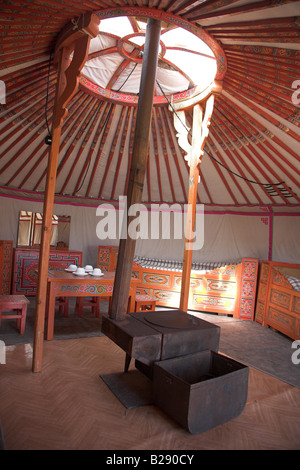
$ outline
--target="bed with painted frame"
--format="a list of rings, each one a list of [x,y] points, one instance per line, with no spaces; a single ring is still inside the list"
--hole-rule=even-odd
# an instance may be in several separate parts
[[[256,309],[255,312],[255,321],[266,327],[271,327],[276,330],[295,340],[300,340],[300,264],[295,264],[271,261],[262,261],[260,270]]]
[[[195,266],[191,273],[190,290],[188,309],[192,310],[225,315],[231,315],[235,318],[253,321],[254,317],[256,295],[257,279],[259,260],[251,258],[243,258],[239,263],[222,266],[221,263],[214,263],[217,267],[210,269],[207,262],[205,266]],[[148,259],[136,257],[133,266],[133,273],[140,281],[137,287],[137,294],[148,295],[157,301],[157,305],[166,307],[179,308],[182,273],[182,266],[176,262]],[[114,246],[98,246],[97,266],[104,271],[115,271],[117,261],[118,247]]]

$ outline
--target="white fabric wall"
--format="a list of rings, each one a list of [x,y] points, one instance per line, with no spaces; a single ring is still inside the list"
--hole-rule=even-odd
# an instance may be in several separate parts
[[[262,220],[262,216],[250,213],[238,214],[227,213],[221,214],[208,213],[205,217],[205,232],[203,249],[195,252],[194,256],[195,260],[212,261],[219,261],[223,262],[230,261],[237,261],[244,257],[250,257],[264,259],[268,259],[269,241],[269,226]]]
[[[226,212],[213,212],[207,208],[204,218],[204,243],[202,249],[194,252],[193,257],[194,261],[237,261],[243,257],[252,257],[262,259],[269,259],[270,255],[274,261],[300,263],[300,246],[299,242],[300,226],[300,217],[296,213],[287,215],[274,214],[273,219],[270,213],[258,212]],[[57,215],[71,215],[70,240],[69,247],[73,250],[83,251],[83,264],[96,264],[98,245],[118,245],[118,239],[99,239],[96,232],[97,226],[102,217],[96,215],[96,207],[56,204],[53,211]],[[19,210],[42,212],[44,206],[39,202],[7,197],[0,197],[0,240],[13,240],[15,247],[17,242],[18,220]],[[158,238],[154,240],[137,239],[136,254],[152,258],[182,260],[183,254],[183,240]]]
[[[300,217],[295,214],[282,215],[281,213],[274,216],[273,245],[273,260],[277,261],[295,263],[300,264]]]

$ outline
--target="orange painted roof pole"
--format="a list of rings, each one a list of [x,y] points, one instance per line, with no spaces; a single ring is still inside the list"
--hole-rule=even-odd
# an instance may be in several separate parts
[[[58,73],[52,127],[52,141],[49,153],[48,161],[46,187],[44,199],[43,214],[42,236],[40,248],[38,282],[36,302],[33,350],[33,355],[32,372],[40,372],[42,368],[44,334],[49,260],[52,220],[59,150],[61,133],[61,128],[63,121],[67,114],[66,107],[78,88],[78,81],[80,72],[87,58],[90,41],[91,37],[95,37],[99,29],[99,20],[96,15],[89,13],[90,14],[81,15],[76,22],[70,22],[59,35],[56,45],[54,60],[58,67]],[[71,61],[71,53],[74,54]]]

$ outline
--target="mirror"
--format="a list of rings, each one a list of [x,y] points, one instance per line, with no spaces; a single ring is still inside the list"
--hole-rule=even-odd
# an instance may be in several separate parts
[[[18,241],[17,243],[18,247],[39,247],[41,241],[42,219],[42,214],[28,211],[20,211],[19,215],[18,230]],[[52,220],[51,240],[50,245],[58,249],[68,249],[69,243],[70,226],[71,218],[70,216],[61,216],[53,215]]]

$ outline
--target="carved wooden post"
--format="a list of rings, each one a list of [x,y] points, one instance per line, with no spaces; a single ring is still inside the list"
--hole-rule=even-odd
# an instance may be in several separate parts
[[[182,277],[180,304],[180,309],[187,312],[190,280],[190,274],[192,262],[193,251],[191,247],[193,235],[195,228],[195,216],[197,197],[197,192],[199,177],[199,162],[201,151],[200,138],[201,140],[202,109],[198,103],[193,109],[193,123],[192,144],[190,162],[189,185],[188,204],[188,208],[186,221],[185,242]]]
[[[39,272],[36,303],[33,351],[33,361],[32,368],[33,372],[39,372],[42,368],[42,364],[45,318],[50,245],[56,178],[62,123],[67,113],[66,106],[76,91],[78,86],[78,81],[80,72],[87,58],[90,38],[95,36],[98,32],[99,18],[92,14],[89,14],[79,18],[75,30],[73,24],[67,26],[58,39],[54,60],[58,65],[58,74],[52,128],[52,142],[49,153],[46,185],[43,212],[43,217],[42,234],[39,259]],[[70,57],[72,51],[73,53],[73,58],[70,64]]]
[[[130,178],[127,195],[127,207],[141,202],[148,155],[150,127],[152,115],[153,98],[158,58],[161,25],[160,21],[150,18],[147,23],[146,38],[143,60],[140,88],[133,148],[132,161],[130,171]],[[136,240],[128,237],[120,240],[114,287],[110,317],[117,320],[122,320],[126,316],[128,305],[128,300]],[[131,220],[128,216],[127,223],[128,228]]]
[[[214,94],[210,94],[201,100],[201,104],[193,102],[178,105],[178,112],[174,114],[174,123],[175,127],[178,132],[177,136],[179,144],[187,153],[186,159],[188,160],[190,166],[189,183],[188,210],[186,222],[185,241],[180,302],[180,309],[184,311],[188,309],[189,292],[193,250],[192,249],[193,238],[195,233],[196,207],[197,197],[197,189],[199,178],[199,168],[204,148],[208,134],[214,103]],[[193,106],[193,118],[192,141],[192,146],[188,142],[188,133],[185,124],[184,110],[189,104]],[[220,84],[217,84],[215,91],[220,93],[221,89]],[[203,118],[203,107],[205,107],[205,112]]]

